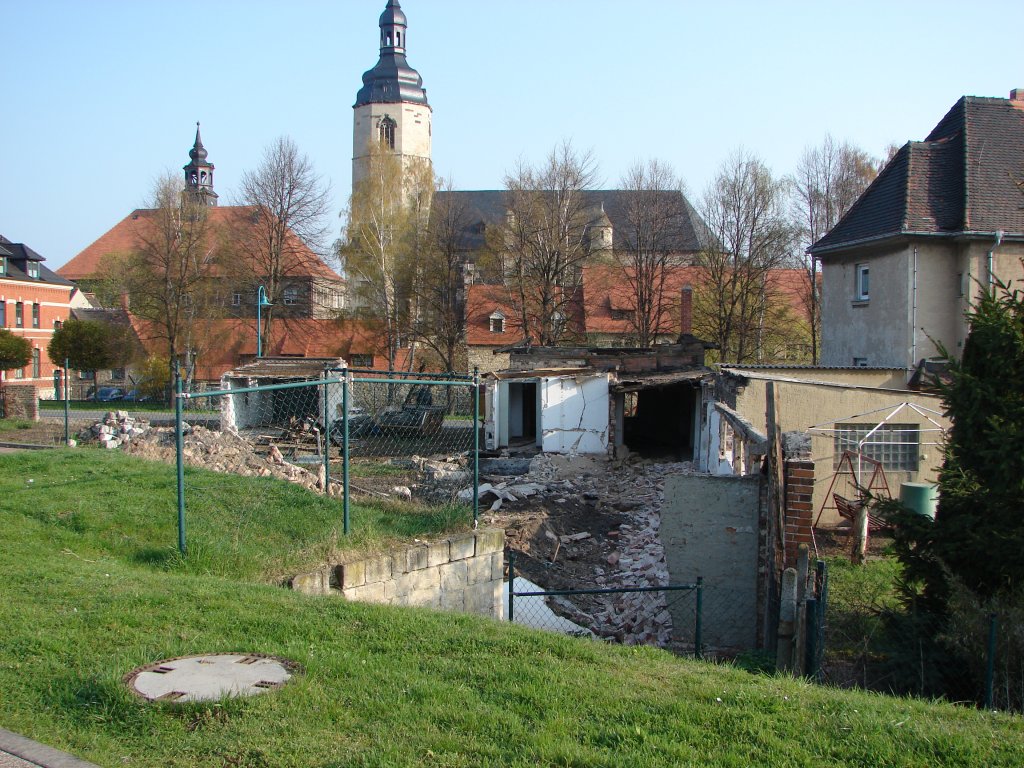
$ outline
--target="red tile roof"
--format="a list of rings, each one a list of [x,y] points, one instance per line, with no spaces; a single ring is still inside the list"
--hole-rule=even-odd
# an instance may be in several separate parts
[[[81,280],[97,276],[103,269],[103,259],[112,254],[127,253],[136,248],[140,236],[151,226],[155,209],[136,209],[56,271],[63,277],[72,280]],[[253,216],[254,208],[247,206],[222,206],[206,208],[211,226],[209,236],[211,241],[237,227],[250,230],[254,227]],[[292,276],[299,275],[317,277],[337,281],[342,279],[295,236],[290,246],[289,257],[293,260],[286,271]]]

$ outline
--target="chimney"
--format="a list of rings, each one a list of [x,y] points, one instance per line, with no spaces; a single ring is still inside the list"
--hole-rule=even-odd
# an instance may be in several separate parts
[[[692,331],[692,303],[693,299],[692,294],[692,286],[688,284],[682,287],[680,298],[680,334],[690,334]]]
[[[1024,104],[1024,88],[1016,88],[1010,91],[1010,100],[1019,104]]]

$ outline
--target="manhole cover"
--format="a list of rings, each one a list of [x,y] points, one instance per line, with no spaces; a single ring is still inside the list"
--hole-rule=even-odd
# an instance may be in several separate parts
[[[164,701],[179,702],[215,700],[231,696],[250,696],[271,691],[282,686],[295,674],[301,671],[299,665],[288,660],[257,654],[212,654],[169,659],[138,668],[125,677],[125,682],[133,692],[149,701]]]

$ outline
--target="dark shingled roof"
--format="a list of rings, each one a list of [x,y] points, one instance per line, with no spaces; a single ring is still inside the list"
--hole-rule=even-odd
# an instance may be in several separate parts
[[[14,243],[0,234],[0,250],[8,259],[8,267],[5,279],[18,280],[37,283],[48,283],[56,285],[69,286],[74,284],[60,276],[41,263],[46,259],[31,248],[21,243]],[[39,278],[29,277],[27,271],[27,265],[29,261],[39,263]]]
[[[902,235],[956,235],[966,233],[990,233],[1000,230],[1011,236],[1024,236],[1024,134],[1024,101],[966,96],[960,99],[924,140],[904,145],[838,224],[809,250],[823,257],[840,248]]]
[[[467,251],[479,250],[485,245],[485,228],[503,224],[506,214],[506,191],[502,190],[437,191],[434,198],[462,208],[468,225],[464,231],[461,247]],[[677,253],[696,252],[702,249],[702,244],[714,241],[701,217],[682,193],[677,191],[661,192],[669,203],[678,206],[677,230],[674,234],[672,250]],[[599,217],[602,207],[613,228],[613,248],[623,248],[628,227],[627,217],[629,195],[634,194],[627,190],[587,190],[583,193],[588,207],[593,209],[595,219]]]

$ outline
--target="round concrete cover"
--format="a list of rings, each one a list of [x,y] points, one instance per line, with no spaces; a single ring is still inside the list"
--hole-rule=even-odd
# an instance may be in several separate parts
[[[286,660],[255,654],[213,654],[166,660],[145,666],[129,674],[125,681],[135,693],[150,701],[166,701],[179,702],[215,700],[230,696],[249,696],[267,692],[280,687],[290,679],[297,665]]]

